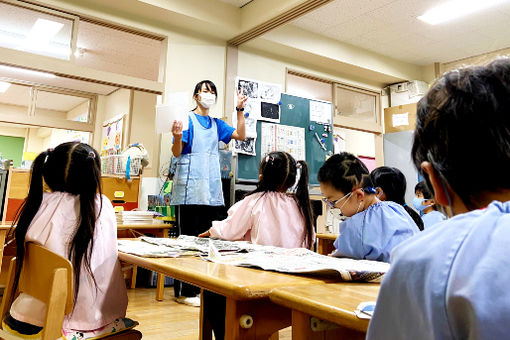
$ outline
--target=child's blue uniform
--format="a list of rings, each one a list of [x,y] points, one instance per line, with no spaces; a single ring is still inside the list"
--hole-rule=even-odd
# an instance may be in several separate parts
[[[408,339],[507,339],[510,335],[510,291],[508,287],[510,280],[510,202],[503,203],[495,201],[486,208],[459,215],[423,232],[418,236],[396,248],[392,255],[392,266],[384,278],[377,302],[375,313],[370,323],[367,339],[389,340]]]
[[[383,201],[370,206],[365,210],[354,215],[340,224],[340,236],[335,240],[334,245],[337,250],[336,255],[360,259],[364,259],[389,262],[391,250],[397,245],[403,241],[420,232],[414,221],[401,205],[390,201]]]
[[[441,212],[437,211],[432,211],[422,216],[422,219],[424,223],[424,229],[431,227],[431,226],[443,221],[447,219],[446,218]]]

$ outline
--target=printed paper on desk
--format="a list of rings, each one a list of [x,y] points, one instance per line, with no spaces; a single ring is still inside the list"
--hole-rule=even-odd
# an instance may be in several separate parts
[[[171,93],[168,98],[168,104],[156,105],[156,133],[164,133],[171,132],[171,128],[174,120],[177,121],[181,121],[183,124],[183,131],[188,130],[189,126],[188,114],[188,110],[189,92],[179,92],[177,93]]]
[[[409,121],[408,112],[400,114],[393,114],[392,117],[392,123],[393,127],[401,126],[405,126],[409,125]]]

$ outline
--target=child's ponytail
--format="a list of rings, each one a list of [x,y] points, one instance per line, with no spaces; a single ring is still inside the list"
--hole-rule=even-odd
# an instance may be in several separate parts
[[[14,233],[17,246],[16,249],[16,257],[17,257],[15,277],[13,285],[12,296],[13,297],[17,289],[24,259],[25,249],[24,244],[27,231],[42,202],[43,196],[43,173],[45,162],[50,155],[51,151],[45,151],[38,155],[34,161],[32,167],[30,185],[28,195],[18,210],[12,224],[10,234],[15,226]]]
[[[313,227],[313,217],[308,188],[308,167],[306,161],[298,161],[298,170],[300,167],[301,173],[296,188],[296,199],[300,208],[300,210],[305,220],[306,232],[306,242],[307,248],[311,249],[313,246],[313,233],[314,235]]]

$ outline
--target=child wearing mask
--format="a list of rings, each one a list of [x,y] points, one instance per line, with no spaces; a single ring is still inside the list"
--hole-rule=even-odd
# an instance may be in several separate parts
[[[390,262],[390,252],[395,246],[420,232],[413,220],[401,205],[390,201],[380,201],[376,196],[376,190],[373,186],[366,166],[355,156],[346,152],[331,156],[319,170],[318,178],[325,203],[331,208],[333,213],[349,217],[351,217],[340,224],[340,235],[334,243],[336,250],[333,255],[361,259],[366,259],[385,262]]]
[[[415,194],[416,196],[413,200],[413,204],[414,208],[422,213],[422,219],[424,223],[424,227],[427,228],[431,227],[433,225],[446,220],[446,216],[437,210],[436,203],[434,199],[432,194],[424,181],[422,181],[415,186]]]

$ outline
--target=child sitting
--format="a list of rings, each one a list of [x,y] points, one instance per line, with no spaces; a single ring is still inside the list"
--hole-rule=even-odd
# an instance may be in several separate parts
[[[312,214],[308,190],[308,168],[306,162],[302,161],[296,162],[290,154],[283,152],[272,152],[262,159],[259,168],[259,181],[256,189],[229,209],[227,218],[222,221],[214,221],[211,228],[199,236],[203,237],[208,236],[228,240],[245,240],[256,244],[292,248],[302,247],[310,249],[314,243],[314,234]],[[295,185],[295,194],[287,194],[288,190]]]
[[[315,240],[315,235],[308,189],[308,168],[306,162],[302,161],[296,162],[292,156],[285,152],[272,152],[263,158],[259,166],[259,181],[255,190],[247,195],[229,209],[227,218],[222,221],[213,221],[213,226],[199,237],[212,237],[230,240],[245,240],[256,244],[289,248],[312,248]],[[216,340],[224,339],[225,315],[226,301],[224,297],[204,290],[204,314],[211,322]],[[288,194],[289,189],[295,188],[295,194]]]
[[[74,295],[74,310],[64,318],[63,331],[64,339],[80,339],[99,338],[136,325],[134,321],[124,318],[127,306],[127,292],[117,255],[117,231],[114,210],[109,200],[101,194],[101,175],[99,154],[87,144],[72,142],[58,145],[54,150],[49,150],[40,154],[33,162],[29,192],[14,222],[15,230],[17,264],[13,292],[16,291],[22,267],[26,242],[34,242],[71,261],[74,271],[75,288]],[[3,329],[10,332],[27,335],[32,339],[38,339],[42,330],[46,308],[44,303],[22,292],[14,301],[9,312],[3,319]],[[43,192],[43,182],[47,185],[52,192]]]
[[[392,266],[383,280],[374,314],[369,326],[367,339],[389,340],[410,339],[505,339],[509,338],[510,322],[510,270],[510,167],[510,59],[499,59],[485,66],[475,66],[449,72],[436,81],[425,96],[419,101],[412,153],[415,166],[423,174],[428,187],[432,189],[436,203],[447,208],[448,214],[454,216],[396,248],[392,255]]]
[[[319,170],[318,178],[324,201],[335,214],[351,217],[340,224],[340,235],[334,243],[336,250],[333,255],[361,259],[366,259],[386,262],[390,262],[390,252],[395,246],[419,232],[418,228],[413,220],[400,204],[389,201],[381,202],[375,195],[376,191],[371,182],[368,170],[364,164],[356,157],[349,153],[345,152],[331,156]]]
[[[370,174],[371,181],[376,189],[376,196],[382,201],[393,201],[403,206],[406,211],[413,219],[420,230],[424,230],[424,224],[420,215],[406,204],[405,197],[407,182],[403,173],[398,169],[394,167],[381,166],[373,170]]]
[[[413,204],[414,208],[423,213],[422,219],[424,223],[424,227],[428,228],[437,223],[444,221],[446,218],[441,212],[437,211],[436,203],[431,193],[426,184],[423,180],[415,186],[415,194],[416,196],[413,200]]]

